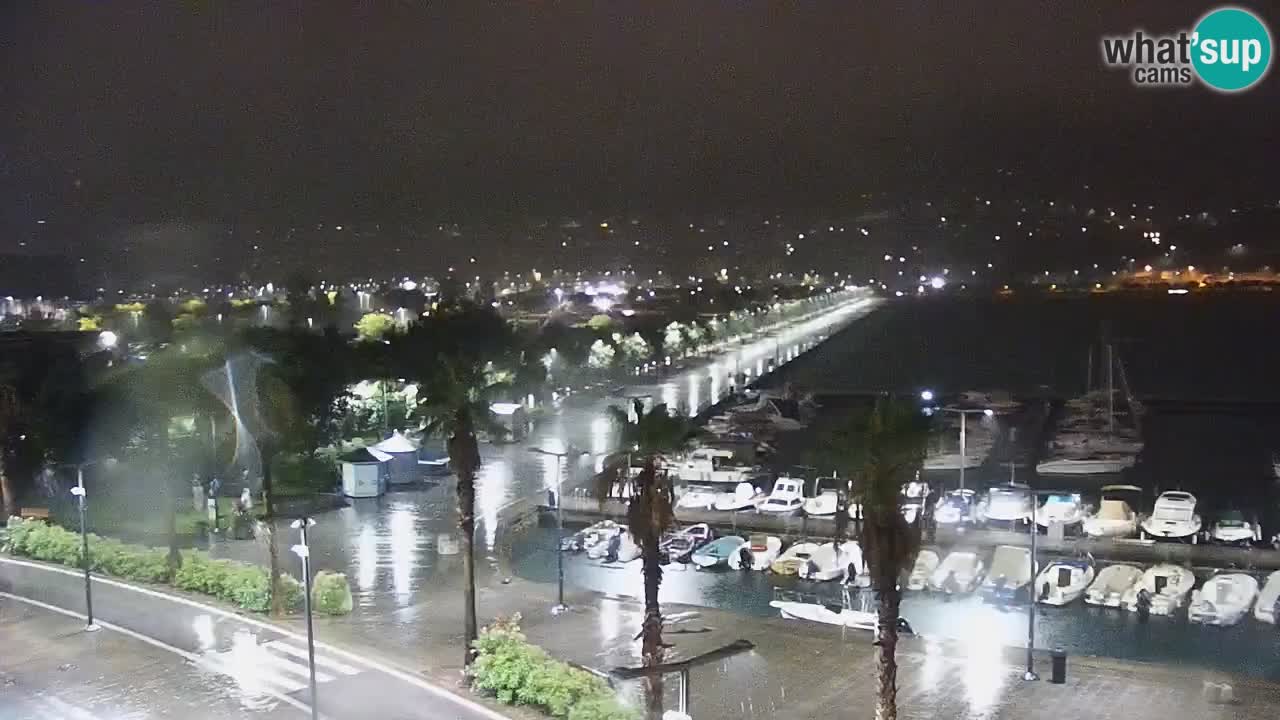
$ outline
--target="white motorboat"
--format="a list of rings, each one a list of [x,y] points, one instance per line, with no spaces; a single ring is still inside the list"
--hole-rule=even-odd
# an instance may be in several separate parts
[[[950,594],[964,594],[972,592],[982,579],[985,566],[984,562],[976,553],[968,551],[954,551],[947,555],[930,576],[928,584],[930,589]]]
[[[847,487],[845,479],[833,477],[824,477],[816,479],[814,496],[804,500],[803,507],[806,515],[818,517],[832,516],[837,512],[839,504],[839,493]]]
[[[715,567],[727,563],[732,556],[738,553],[741,548],[746,545],[747,540],[739,536],[725,536],[706,544],[694,551],[690,560],[697,566],[705,569]]]
[[[1101,488],[1101,499],[1098,509],[1092,514],[1085,517],[1082,522],[1082,531],[1090,537],[1130,537],[1137,532],[1139,518],[1126,499],[1129,494],[1140,494],[1142,489],[1131,485],[1112,485]]]
[[[816,581],[829,581],[846,577],[851,565],[855,579],[866,572],[860,545],[855,541],[847,541],[837,546],[833,543],[825,543],[812,553],[808,561],[798,569],[797,574],[804,579]]]
[[[587,527],[568,537],[563,538],[561,542],[561,550],[568,552],[582,552],[605,540],[620,531],[622,527],[613,520],[605,520]]]
[[[588,558],[601,560],[605,562],[629,562],[636,559],[640,556],[640,548],[629,531],[623,528],[619,530],[586,549]]]
[[[878,632],[878,613],[870,611],[855,610],[841,605],[812,603],[787,600],[772,600],[769,605],[779,610],[782,618],[804,620],[853,629]],[[913,635],[914,633],[909,623],[900,617],[897,624],[899,634]]]
[[[1256,541],[1261,539],[1261,530],[1259,525],[1246,519],[1239,510],[1229,510],[1222,513],[1210,528],[1209,537],[1216,542],[1227,544],[1249,545]]]
[[[781,575],[797,575],[801,567],[805,565],[820,546],[815,543],[800,542],[792,545],[779,555],[769,566],[771,572]]]
[[[1267,578],[1263,587],[1256,600],[1254,611],[1254,616],[1260,621],[1275,625],[1280,617],[1280,570],[1271,573]]]
[[[905,585],[908,590],[919,591],[927,589],[930,578],[937,569],[940,563],[940,559],[935,551],[928,549],[923,549],[918,553]]]
[[[754,465],[738,462],[734,451],[724,448],[703,446],[692,450],[684,461],[675,466],[676,473],[680,480],[693,483],[735,484],[755,478],[761,473],[760,468]]]
[[[1116,453],[1092,452],[1079,454],[1070,454],[1047,458],[1036,465],[1037,474],[1046,475],[1079,475],[1118,474],[1135,465],[1137,455],[1130,453]]]
[[[1191,622],[1222,626],[1236,625],[1249,611],[1258,596],[1258,582],[1253,576],[1242,573],[1223,573],[1212,577],[1198,590],[1193,591],[1188,609],[1188,618]]]
[[[980,522],[1029,523],[1032,511],[1032,495],[1027,487],[1013,485],[990,488],[986,497],[975,507],[975,514]]]
[[[768,497],[768,493],[758,489],[752,482],[741,482],[736,485],[732,493],[720,493],[713,504],[713,509],[721,511],[737,511],[756,508],[758,504]]]
[[[804,502],[803,491],[803,479],[784,476],[778,478],[775,482],[772,490],[767,498],[757,505],[757,511],[762,513],[783,514],[795,513],[802,508]]]
[[[757,534],[749,537],[747,544],[729,557],[727,561],[730,568],[737,570],[767,570],[778,557],[781,551],[782,543],[778,537]],[[743,553],[744,547],[747,552]]]
[[[983,598],[989,602],[999,602],[1008,603],[1016,600],[1021,592],[1028,586],[1034,576],[1029,548],[1010,546],[1000,546],[995,549],[989,569],[982,584],[981,591]]]
[[[934,520],[937,524],[946,526],[970,524],[974,521],[974,507],[976,503],[976,493],[969,489],[962,489],[948,492],[942,497],[934,511]]]
[[[1099,571],[1095,579],[1085,593],[1085,603],[1109,607],[1120,607],[1123,596],[1132,587],[1141,580],[1143,573],[1140,567],[1119,564],[1108,566]]]
[[[708,510],[713,508],[721,493],[718,487],[712,485],[697,483],[699,484],[690,484],[686,486],[676,502],[676,509],[687,509]]]
[[[1037,509],[1036,520],[1038,525],[1046,528],[1055,522],[1070,527],[1078,524],[1083,520],[1084,514],[1080,494],[1053,494],[1048,496],[1043,504]]]
[[[1188,568],[1162,562],[1144,572],[1140,580],[1128,589],[1121,598],[1121,607],[1132,612],[1138,611],[1139,596],[1144,590],[1150,600],[1150,613],[1154,615],[1171,615],[1183,606],[1195,583],[1195,576]]]
[[[1195,545],[1198,541],[1198,537],[1202,524],[1200,516],[1195,513],[1197,501],[1194,495],[1181,491],[1166,491],[1159,496],[1154,505],[1152,514],[1141,521],[1140,526],[1143,538],[1150,536],[1159,538],[1188,539]]]
[[[1080,560],[1075,561],[1055,561],[1048,564],[1039,574],[1034,585],[1033,590],[1039,603],[1055,606],[1060,606],[1068,604],[1083,596],[1095,579],[1095,569],[1091,562]]]

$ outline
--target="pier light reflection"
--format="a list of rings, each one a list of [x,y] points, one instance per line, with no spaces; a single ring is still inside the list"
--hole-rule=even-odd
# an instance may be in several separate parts
[[[666,405],[668,409],[674,411],[677,406],[678,398],[678,390],[676,384],[668,382],[663,384],[661,393],[662,403]]]
[[[693,417],[697,415],[700,402],[699,392],[700,390],[700,378],[696,375],[691,375],[689,381],[689,387],[688,402],[686,411],[689,416]]]
[[[483,465],[476,484],[476,495],[477,515],[483,526],[485,547],[490,552],[495,545],[499,511],[512,495],[513,473],[510,463],[504,458],[498,457]]]
[[[1004,625],[994,609],[986,606],[975,608],[969,616],[965,640],[966,656],[963,673],[963,680],[971,714],[975,716],[985,716],[992,710],[1013,670],[1004,663],[1000,639],[1006,634]]]
[[[591,454],[594,460],[594,471],[599,472],[603,470],[605,455],[609,451],[610,437],[613,429],[611,420],[607,417],[601,416],[592,420],[591,427]]]

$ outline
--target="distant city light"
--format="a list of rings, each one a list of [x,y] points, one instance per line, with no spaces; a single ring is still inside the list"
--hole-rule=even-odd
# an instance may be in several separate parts
[[[922,401],[928,402],[932,402],[935,396],[933,391],[927,389],[920,392],[920,397]]]
[[[935,276],[928,282],[933,289],[938,290],[942,289],[945,285],[945,279],[940,276]]]

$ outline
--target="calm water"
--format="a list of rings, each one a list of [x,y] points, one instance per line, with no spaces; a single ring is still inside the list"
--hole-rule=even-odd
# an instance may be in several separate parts
[[[917,392],[924,387],[943,393],[979,388],[1070,397],[1086,389],[1088,354],[1106,326],[1137,396],[1154,400],[1143,429],[1146,447],[1137,466],[1123,476],[1075,483],[1082,491],[1121,479],[1148,489],[1147,503],[1161,490],[1178,487],[1198,493],[1204,516],[1230,504],[1263,516],[1268,534],[1280,531],[1269,457],[1280,444],[1280,336],[1270,330],[1280,312],[1280,299],[1265,294],[1207,297],[1102,297],[998,301],[958,299],[890,303],[855,324],[787,367],[786,380],[821,393]],[[1185,664],[1280,680],[1280,630],[1248,618],[1232,629],[1192,625],[1183,618],[1154,618],[1142,625],[1133,614],[1076,605],[1042,610],[1036,626],[1037,647],[1062,648],[1070,653]],[[663,601],[716,607],[761,617],[777,614],[768,604],[776,587],[812,593],[840,603],[839,587],[753,573],[670,570],[663,578]],[[1026,645],[1027,607],[997,608],[972,598],[948,602],[930,595],[910,594],[902,611],[918,632],[974,644]],[[573,556],[566,571],[569,585],[635,596],[643,594],[638,562],[616,570]],[[1020,427],[1018,443],[998,449],[989,466],[966,474],[967,485],[980,487],[1008,480],[1009,468],[998,463],[1014,457],[1030,473],[1039,438],[1036,428]],[[532,579],[555,582],[554,530],[536,529],[517,548],[516,571]],[[782,452],[799,458],[815,433],[806,431],[784,439]],[[830,396],[815,429],[833,420],[847,403]],[[937,484],[955,484],[953,474],[931,479]],[[1056,478],[1039,481],[1067,487],[1072,482]]]

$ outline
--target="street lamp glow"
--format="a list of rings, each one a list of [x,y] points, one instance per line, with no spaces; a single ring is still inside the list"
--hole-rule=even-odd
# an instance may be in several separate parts
[[[989,408],[983,410],[983,415],[989,418],[994,417],[995,414],[993,410]]]
[[[105,349],[113,349],[118,343],[118,336],[114,331],[107,330],[100,333],[98,337],[98,342],[101,347]]]
[[[922,401],[928,402],[932,402],[934,399],[934,393],[930,390],[924,390],[919,394]]]
[[[936,290],[942,289],[945,285],[945,279],[940,276],[935,276],[929,281],[930,287]]]

